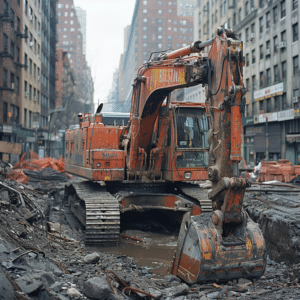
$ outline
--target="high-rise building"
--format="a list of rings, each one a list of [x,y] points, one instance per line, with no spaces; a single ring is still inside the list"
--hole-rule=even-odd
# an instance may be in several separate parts
[[[22,71],[25,67],[22,54],[22,40],[24,40],[25,36],[23,28],[23,3],[20,1],[11,1],[3,0],[0,4],[0,111],[0,142],[19,142],[17,132],[20,130],[22,121],[22,102],[24,95],[22,88]],[[0,151],[0,159],[13,163],[18,159],[18,155],[2,148]]]
[[[80,107],[75,109],[83,112],[87,112],[93,110],[93,93],[94,91],[91,70],[86,62],[85,49],[85,45],[86,15],[85,11],[79,8],[75,9],[73,0],[59,0],[57,5],[58,17],[58,47],[68,52],[68,57],[71,65],[76,75],[76,85],[74,99]]]
[[[287,158],[294,164],[300,164],[300,96],[299,89],[300,85],[299,68],[300,45],[299,38],[299,31],[300,9],[298,0],[275,0],[271,1],[263,0],[236,1],[232,0],[228,1],[224,0],[204,1],[198,0],[195,12],[194,35],[197,39],[204,40],[212,38],[216,33],[217,27],[221,26],[232,28],[243,42],[243,52],[245,57],[244,78],[244,84],[247,90],[246,99],[246,111],[243,119],[244,131],[244,157],[247,163],[254,164],[264,158],[275,160],[282,158]]]
[[[123,56],[119,69],[119,84],[115,85],[119,88],[119,98],[115,105],[115,109],[128,112],[130,108],[133,78],[135,78],[138,68],[148,61],[151,55],[153,57],[158,53],[152,53],[170,49],[176,49],[190,44],[193,40],[193,18],[191,15],[185,16],[179,16],[178,13],[177,1],[158,1],[136,0],[132,21],[129,30],[126,29],[125,36],[128,41],[125,45],[127,46]],[[193,1],[188,2],[193,3]]]
[[[86,11],[82,9],[79,7],[75,7],[76,12],[78,20],[80,24],[82,34],[83,42],[83,54],[86,55]]]

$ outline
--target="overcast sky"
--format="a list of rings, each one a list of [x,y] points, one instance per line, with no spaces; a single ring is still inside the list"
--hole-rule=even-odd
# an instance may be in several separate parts
[[[87,61],[92,70],[92,74],[94,81],[94,102],[104,102],[111,87],[113,73],[118,67],[120,55],[124,50],[124,28],[131,23],[135,2],[135,0],[74,0],[74,5],[82,8],[87,13],[86,44],[86,51]]]

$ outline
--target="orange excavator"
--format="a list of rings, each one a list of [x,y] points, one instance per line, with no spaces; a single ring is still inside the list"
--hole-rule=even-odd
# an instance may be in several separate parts
[[[205,42],[198,41],[186,47],[174,51],[164,52],[149,61],[140,68],[134,82],[129,122],[126,126],[107,124],[103,121],[100,104],[94,117],[89,114],[79,115],[79,127],[66,131],[65,169],[69,172],[85,177],[87,181],[66,186],[65,198],[73,212],[86,229],[86,244],[117,243],[119,239],[120,223],[120,214],[133,210],[142,211],[158,209],[175,214],[184,215],[172,268],[172,273],[189,283],[242,277],[257,278],[263,274],[266,266],[266,252],[264,240],[257,224],[252,221],[242,207],[245,190],[250,184],[247,180],[238,177],[238,164],[241,160],[241,117],[244,106],[243,68],[244,62],[242,45],[233,32],[220,28],[215,38]],[[206,87],[207,102],[203,104],[178,102],[171,102],[171,92],[176,89],[194,86],[201,84]],[[195,181],[208,179],[212,181],[212,189],[208,195]],[[201,50],[211,47],[207,57],[201,56]]]

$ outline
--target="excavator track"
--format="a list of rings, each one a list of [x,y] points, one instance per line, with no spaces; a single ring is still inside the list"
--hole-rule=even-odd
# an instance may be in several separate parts
[[[69,194],[73,194],[72,200],[69,202],[72,211],[77,217],[81,223],[85,226],[86,232],[85,244],[89,245],[111,245],[119,243],[120,225],[120,213],[118,200],[111,195],[106,189],[105,186],[102,186],[98,183],[85,181],[78,183],[74,183],[67,188]],[[79,206],[78,199],[81,203]],[[73,196],[75,192],[76,197]]]
[[[181,183],[179,188],[181,192],[185,195],[197,200],[200,204],[202,213],[209,213],[213,211],[212,204],[212,200],[208,199],[208,195],[207,190],[200,187],[199,185],[187,183]]]

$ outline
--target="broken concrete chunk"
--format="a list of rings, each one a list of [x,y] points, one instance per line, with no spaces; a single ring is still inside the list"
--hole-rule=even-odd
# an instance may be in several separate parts
[[[243,285],[247,284],[251,284],[252,282],[253,281],[244,278],[240,278],[238,281],[239,284]]]
[[[218,299],[219,297],[219,292],[217,291],[218,292],[213,292],[206,295],[207,298],[210,299]]]
[[[173,281],[180,283],[181,283],[181,279],[173,275],[168,275],[164,277],[163,281],[164,283],[175,282]]]
[[[3,200],[7,202],[10,202],[10,199],[9,194],[7,190],[1,190],[0,193],[0,200]]]
[[[12,285],[6,277],[0,270],[0,299],[14,299],[14,289]]]
[[[2,244],[0,244],[0,252],[3,253],[8,254],[11,252]]]
[[[158,289],[149,287],[149,293],[154,296],[155,299],[159,299],[162,295],[162,292],[159,290]]]
[[[182,295],[187,294],[189,290],[189,287],[185,284],[181,284],[179,285],[174,287],[168,288],[163,291],[166,296],[176,297]]]
[[[28,294],[29,294],[38,290],[43,284],[41,277],[42,274],[40,273],[35,273],[33,274],[29,274],[16,279],[16,282],[19,287],[23,293]]]
[[[108,298],[112,293],[111,289],[108,283],[107,282],[106,278],[94,277],[85,282],[83,285],[83,292],[88,298],[100,300],[104,300]]]
[[[100,259],[100,255],[98,253],[94,252],[94,253],[88,255],[84,257],[84,262],[87,263],[97,263],[99,260]]]
[[[55,283],[56,279],[53,273],[49,272],[45,273],[44,273],[41,278],[43,282],[45,288],[47,288]]]
[[[67,294],[71,297],[73,298],[74,297],[81,297],[81,293],[75,288],[70,288],[67,290]]]

